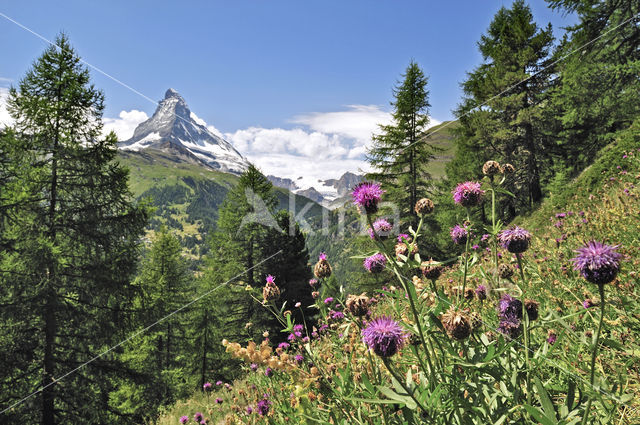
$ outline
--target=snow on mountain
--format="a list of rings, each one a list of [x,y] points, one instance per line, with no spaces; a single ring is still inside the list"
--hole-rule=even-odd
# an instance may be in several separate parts
[[[165,94],[164,98],[159,104],[152,117],[137,126],[132,137],[128,140],[119,143],[119,147],[124,150],[138,150],[150,148],[173,152],[188,160],[203,163],[209,167],[221,171],[236,174],[240,174],[249,166],[249,162],[228,142],[208,129],[205,122],[192,112],[180,94],[170,87]]]
[[[362,176],[350,172],[346,172],[338,179],[321,180],[308,176],[300,176],[294,181],[288,178],[281,178],[270,175],[267,177],[275,186],[282,187],[320,203],[325,206],[332,206],[334,201],[347,195],[356,184],[362,181]]]

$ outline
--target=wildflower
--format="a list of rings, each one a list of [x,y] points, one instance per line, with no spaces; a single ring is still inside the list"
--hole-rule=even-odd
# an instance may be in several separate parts
[[[286,342],[281,342],[278,346],[279,349],[285,350],[289,348],[290,346],[290,344]],[[295,337],[294,338],[295,340]]]
[[[527,315],[530,321],[538,320],[539,314],[538,310],[539,304],[538,302],[533,300],[527,299],[524,304]]]
[[[363,208],[366,214],[373,214],[377,212],[378,208],[378,204],[382,195],[385,191],[381,189],[380,184],[371,182],[362,182],[355,186],[352,193],[353,201],[358,208],[358,209]]]
[[[551,329],[548,331],[547,344],[548,342],[551,346],[552,345],[556,342],[557,338],[557,334],[556,334],[555,330]]]
[[[504,279],[508,279],[512,277],[514,272],[512,268],[507,264],[500,264],[498,268],[498,274],[500,278]]]
[[[620,267],[619,262],[622,257],[616,250],[620,245],[611,246],[595,241],[590,241],[584,246],[575,251],[579,254],[571,260],[574,262],[574,270],[578,270],[584,279],[592,283],[599,284],[603,284],[611,282],[616,276]]]
[[[373,273],[377,273],[381,272],[385,268],[387,260],[385,256],[381,253],[377,253],[373,255],[364,259],[363,264],[364,268],[368,270],[369,272]]]
[[[327,305],[333,302],[334,300],[334,298],[332,297],[328,297],[323,300],[325,301],[323,301],[325,305]]]
[[[294,325],[293,329],[295,333],[296,332],[302,332],[304,329],[304,325],[300,324],[296,324],[298,325]]]
[[[185,424],[189,421],[189,417],[185,415],[181,416],[183,417],[180,417],[179,421],[181,424]]]
[[[194,416],[194,421],[199,422],[203,420],[203,414],[199,412],[196,412]]]
[[[208,392],[212,390],[212,383],[210,382],[205,382],[203,386],[203,390]]]
[[[501,319],[506,320],[510,320],[514,319],[521,320],[522,318],[522,302],[508,294],[504,294],[500,300],[498,306],[498,314]]]
[[[296,308],[300,308],[301,307],[301,303],[299,302],[295,302],[297,303],[293,306]]]
[[[582,304],[585,309],[588,309],[593,307],[597,305],[597,303],[590,299],[585,299]]]
[[[316,279],[311,279],[309,280],[309,284],[311,287],[315,287],[315,286],[318,282],[318,280]]]
[[[456,188],[452,191],[453,195],[454,202],[464,207],[471,207],[476,206],[481,204],[485,191],[481,190],[481,184],[477,182],[468,181],[468,182],[458,184]]]
[[[258,369],[258,365],[255,363],[251,363],[250,368],[253,372],[256,372]]]
[[[369,309],[370,300],[364,293],[358,296],[354,295],[348,295],[346,302],[346,308],[348,312],[354,316],[359,317],[366,315]]]
[[[400,349],[404,346],[407,335],[399,324],[391,318],[386,316],[382,316],[372,320],[362,332],[364,343],[379,356],[384,357],[389,357],[394,355]]]
[[[508,320],[501,320],[498,329],[499,332],[508,337],[512,339],[516,338],[521,334],[522,330],[521,324],[520,320],[514,319]]]
[[[301,365],[304,359],[304,356],[300,354],[296,354],[294,358],[295,362],[299,365]]]
[[[463,295],[466,300],[472,300],[475,294],[474,290],[471,288],[466,288]]]
[[[268,275],[266,279],[266,284],[263,290],[263,298],[264,302],[272,301],[273,300],[277,300],[280,296],[280,289],[276,286],[274,282],[275,278],[272,275]]]
[[[383,218],[379,218],[373,222],[372,227],[368,229],[369,236],[373,239],[377,237],[382,240],[387,239],[391,232],[393,227],[387,220]]]
[[[317,299],[319,296],[319,292],[317,291],[313,291],[312,293],[312,297],[313,299]]]
[[[252,414],[253,412],[253,408],[251,406],[247,406],[246,411],[248,415]]]
[[[450,337],[459,340],[466,339],[471,333],[472,328],[470,320],[468,316],[462,312],[456,310],[454,306],[451,306],[448,311],[441,316],[441,322],[447,333]]]
[[[271,377],[273,374],[273,369],[271,367],[267,367],[264,372],[266,377]]]
[[[223,402],[223,400],[222,399],[218,397],[219,398],[217,398],[214,400],[216,404],[222,404]]]
[[[515,168],[512,164],[506,163],[501,166],[501,173],[506,175],[511,174],[512,174],[515,172]]]
[[[231,387],[232,388],[230,384],[229,383],[225,383],[224,386],[226,390],[231,391]]]
[[[513,228],[504,230],[497,236],[503,248],[507,249],[510,253],[522,253],[528,249],[531,237],[529,232],[515,225]]]
[[[331,310],[329,314],[330,318],[335,321],[344,319],[344,313],[337,311]]]
[[[417,215],[421,215],[420,216],[431,213],[434,209],[434,202],[427,198],[422,198],[416,202],[414,209]]]
[[[475,293],[478,298],[478,299],[482,301],[486,299],[487,295],[486,291],[486,287],[483,285],[478,285],[476,289],[475,288]]]
[[[459,245],[466,243],[469,236],[469,228],[465,225],[461,226],[457,225],[450,229],[450,234],[454,243]]]
[[[219,380],[216,382],[216,386],[220,386],[224,383],[220,380]]]
[[[398,243],[411,243],[412,239],[408,234],[403,234],[405,233],[397,235],[397,239]]]
[[[441,265],[437,262],[431,259],[422,263],[420,268],[424,277],[428,279],[435,280],[441,275],[443,270]]]
[[[319,255],[319,260],[314,267],[314,274],[318,279],[322,278],[326,278],[330,276],[332,272],[331,267],[326,258],[326,254],[324,252]]]
[[[259,414],[259,415],[264,416],[268,414],[270,406],[271,406],[272,402],[268,400],[268,395],[264,393],[263,399],[260,400],[257,404],[257,410]]]
[[[500,165],[497,161],[489,160],[483,165],[482,170],[484,175],[491,176],[501,173],[501,169]]]

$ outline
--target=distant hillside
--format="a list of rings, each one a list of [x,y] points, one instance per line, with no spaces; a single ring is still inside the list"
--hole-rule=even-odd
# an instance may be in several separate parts
[[[218,216],[218,210],[226,194],[238,182],[238,177],[232,174],[217,171],[205,166],[184,161],[170,153],[152,149],[146,149],[139,151],[120,151],[118,160],[130,170],[130,188],[137,199],[150,198],[155,209],[155,214],[150,223],[150,232],[162,225],[166,225],[179,237],[186,250],[196,259],[209,249],[203,242],[208,232],[215,227]],[[274,191],[280,203],[279,209],[289,210],[291,196],[295,201],[295,211],[297,215],[311,202],[303,217],[311,227],[320,227],[324,207],[303,196],[295,195],[285,189],[274,187]]]

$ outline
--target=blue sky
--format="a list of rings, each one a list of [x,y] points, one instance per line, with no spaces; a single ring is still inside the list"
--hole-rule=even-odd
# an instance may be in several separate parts
[[[331,136],[358,138],[366,136],[389,110],[393,86],[411,59],[415,60],[429,77],[431,116],[439,121],[448,120],[461,96],[459,84],[471,70],[481,62],[476,43],[499,8],[510,5],[511,1],[408,1],[346,0],[334,1],[195,1],[191,2],[133,1],[85,2],[0,2],[0,12],[49,39],[63,29],[83,59],[153,99],[160,100],[168,87],[177,88],[197,115],[243,148],[242,141],[236,141],[233,135],[251,128],[319,132]],[[17,82],[45,47],[44,41],[0,16],[0,87]],[[155,110],[153,103],[94,71],[94,83],[106,93],[106,116],[119,126],[124,115],[131,126]],[[542,0],[530,2],[535,20],[542,26],[551,21],[558,36],[562,33],[561,27],[574,23],[576,18],[551,11]],[[361,122],[356,134],[350,130],[359,126],[354,120]],[[332,129],[331,117],[338,119]]]

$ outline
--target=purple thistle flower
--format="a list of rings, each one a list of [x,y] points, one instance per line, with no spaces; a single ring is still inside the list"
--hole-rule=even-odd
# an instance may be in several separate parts
[[[368,227],[368,232],[371,239],[375,239],[376,235],[381,239],[387,239],[390,234],[392,230],[392,226],[385,218],[380,218],[376,220],[372,223],[373,229]]]
[[[588,309],[598,304],[593,301],[594,300],[589,299],[585,299],[582,304],[585,309]]]
[[[377,253],[373,255],[364,259],[363,264],[364,268],[368,270],[369,272],[374,273],[379,273],[385,269],[387,260],[385,256],[381,253]]]
[[[327,257],[325,252],[321,252],[319,255],[319,261],[326,261],[326,259]]]
[[[401,243],[411,243],[412,238],[407,234],[402,233],[404,234],[399,234],[397,237],[398,242]]]
[[[307,336],[305,336],[302,338],[302,342],[304,343],[308,343],[310,340],[311,339]]]
[[[584,246],[575,251],[579,254],[571,260],[574,262],[574,270],[578,270],[584,279],[592,283],[599,284],[603,284],[608,283],[615,279],[620,267],[620,261],[623,255],[615,251],[620,245],[610,246],[597,241],[590,241]]]
[[[471,207],[479,205],[482,203],[482,200],[485,193],[481,188],[481,184],[477,182],[468,181],[463,183],[458,184],[456,188],[452,191],[453,195],[454,202],[464,207]]]
[[[345,316],[344,315],[342,312],[338,311],[331,310],[329,313],[331,319],[335,320],[339,320],[344,319]]]
[[[548,337],[546,341],[551,345],[552,345],[556,342],[557,338],[557,334],[556,336],[555,332],[549,332]]]
[[[528,249],[531,238],[531,236],[529,232],[515,225],[513,228],[504,230],[497,236],[502,247],[513,253],[522,253]]]
[[[291,342],[292,342],[296,340],[296,336],[295,333],[292,333],[288,335],[287,340]]]
[[[516,320],[518,321],[522,319],[522,302],[508,294],[503,294],[502,298],[499,300],[498,307],[498,314],[501,320],[513,321]]]
[[[479,300],[483,301],[484,300],[485,300],[487,296],[486,291],[486,287],[483,285],[478,285],[476,289],[475,288],[475,293]]]
[[[386,316],[382,316],[374,319],[368,323],[366,328],[362,332],[363,340],[365,344],[379,356],[384,357],[389,357],[394,355],[400,349],[404,346],[407,337],[406,333],[400,325],[390,317]]]
[[[481,242],[485,242],[492,236],[489,234],[483,234],[481,238]]]
[[[516,319],[504,319],[506,320],[501,320],[498,329],[499,332],[508,337],[512,339],[516,338],[521,334],[522,330],[521,324],[520,320]]]
[[[273,374],[273,369],[269,367],[268,366],[265,370],[265,376],[267,377],[271,377]]]
[[[251,406],[247,406],[246,411],[248,415],[252,414],[253,412],[253,408]]]
[[[253,372],[256,372],[258,369],[258,365],[255,363],[251,363],[250,368]]]
[[[315,286],[318,282],[318,280],[314,278],[309,280],[309,284],[311,287],[315,287]]]
[[[183,417],[180,417],[179,421],[181,424],[185,424],[189,421],[189,417],[185,415],[181,416]]]
[[[275,278],[274,276],[270,275],[269,274],[266,278],[267,285],[268,284],[274,284]]]
[[[327,305],[333,302],[334,300],[334,298],[332,297],[328,297],[323,300],[325,301],[323,301],[325,305]]]
[[[223,384],[224,383],[220,380],[219,379],[216,383],[216,386],[219,386]]]
[[[221,397],[220,399],[219,397],[214,400],[216,404],[220,404],[224,402],[223,401]]]
[[[465,244],[469,236],[469,230],[467,226],[457,225],[450,229],[450,234],[454,243],[460,245]]]
[[[278,348],[280,348],[284,350],[288,349],[290,346],[290,344],[286,342],[281,342],[278,346]]]
[[[196,412],[194,416],[194,421],[199,422],[203,420],[203,414],[200,412]]]
[[[295,362],[299,365],[302,364],[303,360],[304,360],[304,356],[300,354],[296,354],[294,358]]]
[[[298,325],[294,325],[293,330],[296,332],[300,332],[304,330],[304,325],[300,324],[296,324]]]
[[[205,391],[211,391],[212,389],[212,383],[210,382],[206,382],[205,384],[204,382],[203,389]]]
[[[260,400],[257,404],[257,410],[259,414],[259,415],[264,416],[268,414],[270,406],[271,406],[272,402],[267,399],[267,395],[265,394],[263,399]]]
[[[374,214],[378,209],[378,204],[382,195],[385,191],[381,189],[380,184],[371,182],[362,182],[354,187],[352,194],[354,204],[359,207],[362,207],[367,214]]]

